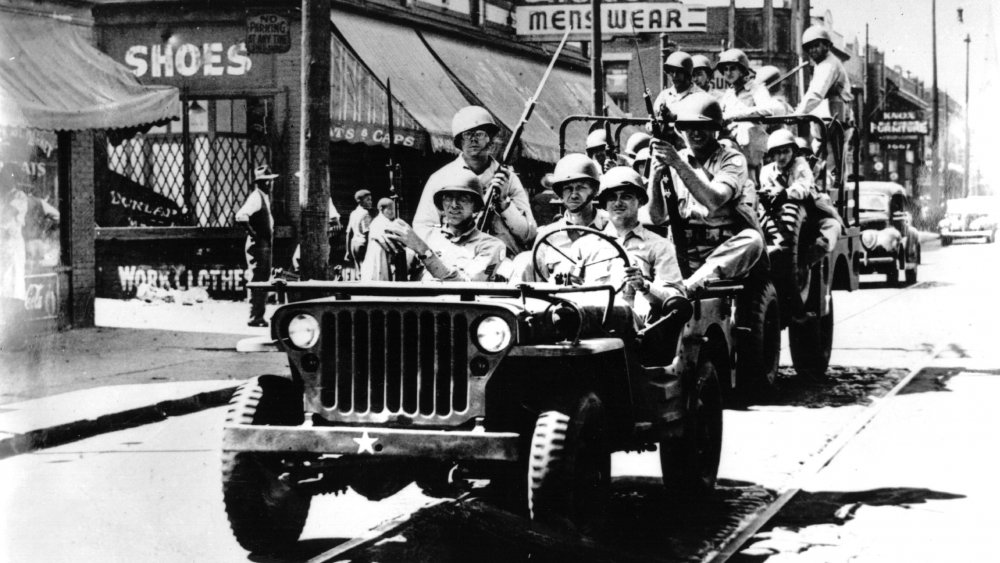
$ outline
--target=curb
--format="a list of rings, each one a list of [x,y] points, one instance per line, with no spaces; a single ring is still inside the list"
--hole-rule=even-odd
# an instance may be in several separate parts
[[[162,421],[169,417],[188,414],[227,404],[238,385],[212,390],[187,397],[164,401],[151,405],[103,415],[96,418],[75,421],[46,428],[42,428],[0,439],[0,460],[32,451],[56,446],[110,432]]]

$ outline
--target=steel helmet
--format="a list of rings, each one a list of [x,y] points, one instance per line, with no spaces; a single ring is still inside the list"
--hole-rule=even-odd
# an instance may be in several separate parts
[[[692,71],[699,69],[703,69],[707,70],[710,74],[713,72],[714,68],[710,60],[707,56],[703,55],[693,55],[692,58]]]
[[[620,189],[627,189],[636,195],[641,205],[648,203],[648,196],[645,189],[643,180],[639,173],[630,167],[624,166],[616,166],[607,171],[600,180],[600,189],[598,195],[598,200],[601,205],[604,206],[609,195],[614,191]]]
[[[677,119],[676,124],[681,128],[697,128],[722,129],[724,122],[722,109],[715,97],[705,92],[696,92],[687,97],[676,104]]]
[[[798,149],[795,137],[792,132],[786,129],[778,129],[771,133],[767,141],[767,152],[769,153],[773,150],[784,147],[790,147],[794,150]]]
[[[756,71],[756,80],[760,85],[768,86],[768,83],[773,81],[780,77],[781,71],[776,66],[770,65],[766,65]]]
[[[625,145],[624,153],[628,156],[633,157],[643,148],[647,147],[650,143],[652,137],[648,134],[643,132],[636,132],[629,137]]]
[[[354,200],[358,203],[362,202],[363,199],[372,195],[369,189],[360,189],[355,192],[354,196]]]
[[[461,148],[461,133],[475,129],[483,129],[491,138],[496,136],[500,129],[494,121],[492,116],[485,108],[478,106],[467,106],[457,111],[452,120],[452,131],[454,144],[457,148]]]
[[[802,43],[803,47],[807,47],[811,43],[818,41],[826,41],[828,45],[832,46],[833,43],[830,35],[827,29],[821,25],[814,25],[805,30],[802,37]]]
[[[748,57],[742,50],[733,48],[722,52],[719,57],[719,61],[717,67],[727,64],[736,64],[743,68],[745,74],[750,74],[750,65]]]
[[[634,163],[643,161],[647,161],[651,159],[651,152],[649,147],[644,147],[638,151],[634,159]]]
[[[594,189],[598,186],[601,174],[596,162],[586,155],[578,153],[571,153],[560,159],[556,164],[550,179],[554,191],[559,192],[562,185],[581,180],[587,181]]]
[[[474,197],[474,208],[477,212],[484,206],[483,195],[483,187],[477,175],[470,170],[466,169],[457,169],[448,173],[433,196],[433,201],[438,210],[443,210],[442,198],[445,193],[452,192],[459,192],[472,194]]]
[[[606,147],[607,139],[604,129],[595,129],[589,133],[586,139],[586,150],[592,150]]]
[[[693,63],[692,58],[688,53],[681,51],[675,51],[669,55],[664,63],[664,68],[669,69],[677,69],[691,73],[693,69]]]

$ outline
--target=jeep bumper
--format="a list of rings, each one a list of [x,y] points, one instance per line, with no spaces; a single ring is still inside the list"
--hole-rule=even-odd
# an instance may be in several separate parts
[[[323,454],[418,457],[457,461],[464,460],[484,460],[517,461],[519,434],[503,432],[432,430],[385,428],[228,425],[224,427],[223,450],[234,452],[305,452]]]

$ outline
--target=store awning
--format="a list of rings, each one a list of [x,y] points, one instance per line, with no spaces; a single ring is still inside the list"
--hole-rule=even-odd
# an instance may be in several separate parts
[[[414,126],[422,128],[429,134],[433,151],[455,152],[451,131],[451,119],[457,110],[469,104],[452,80],[422,42],[416,31],[410,28],[334,10],[332,16],[335,27],[378,81],[383,82],[390,77],[393,97],[405,108],[405,113],[415,120]],[[395,119],[397,128],[406,126],[398,112]],[[381,98],[384,107],[384,94]]]
[[[921,110],[926,110],[930,109],[930,105],[920,97],[914,94],[900,88],[890,80],[891,85],[888,90],[890,94],[911,105],[916,109]]]
[[[56,130],[109,129],[129,128],[176,118],[182,114],[178,88],[169,86],[143,86],[129,70],[92,46],[85,38],[80,28],[52,19],[6,13],[0,21],[0,126]]]

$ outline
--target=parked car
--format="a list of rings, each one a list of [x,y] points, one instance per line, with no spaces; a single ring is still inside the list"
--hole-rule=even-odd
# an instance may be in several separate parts
[[[911,214],[908,210],[909,204],[905,188],[897,183],[889,182],[863,181],[859,185],[862,253],[859,270],[861,274],[881,273],[885,275],[888,284],[899,284],[899,271],[904,271],[906,284],[916,283],[921,256],[921,246],[917,230],[913,227]]]
[[[946,205],[946,216],[938,224],[942,246],[948,246],[956,239],[972,239],[981,238],[988,243],[993,243],[996,238],[997,227],[1000,222],[1000,197],[992,196],[974,196],[967,198],[949,200]]]

